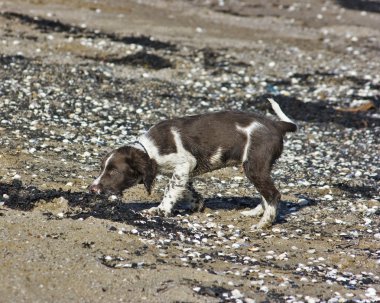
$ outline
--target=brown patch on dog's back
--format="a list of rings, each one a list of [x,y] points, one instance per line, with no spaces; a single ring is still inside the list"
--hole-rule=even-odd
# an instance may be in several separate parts
[[[153,128],[149,130],[149,138],[152,139],[160,152],[160,155],[165,155],[178,152],[177,151],[177,150],[173,135],[171,131],[171,127],[172,125],[167,123],[167,121],[163,121],[154,126]]]

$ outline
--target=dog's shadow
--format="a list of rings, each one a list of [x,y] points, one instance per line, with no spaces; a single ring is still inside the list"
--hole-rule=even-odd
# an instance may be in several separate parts
[[[248,207],[254,207],[260,203],[260,199],[252,197],[244,197],[241,196],[237,197],[212,197],[204,199],[204,204],[205,208],[213,211],[222,210],[242,210]],[[157,202],[147,202],[127,202],[128,207],[133,211],[140,212],[160,204]],[[175,208],[175,213],[191,213],[188,208],[189,206],[186,201],[180,201]]]
[[[19,180],[13,180],[11,184],[0,182],[0,196],[8,195],[4,202],[4,207],[0,207],[0,215],[4,215],[8,208],[23,211],[31,211],[37,207],[44,206],[39,208],[47,218],[49,220],[61,220],[62,218],[49,208],[49,203],[54,210],[54,204],[66,204],[61,202],[66,200],[67,208],[64,212],[64,217],[74,219],[85,219],[92,217],[123,223],[134,226],[143,232],[154,229],[157,233],[175,233],[180,232],[185,235],[191,235],[191,231],[178,225],[172,220],[168,220],[158,217],[148,218],[135,210],[147,208],[148,203],[125,203],[119,198],[110,200],[108,196],[98,195],[82,192],[75,192],[59,189],[49,189],[43,190],[33,186],[23,186]],[[137,204],[142,204],[142,208],[137,207]]]
[[[238,196],[233,197],[216,197],[205,199],[205,205],[206,209],[210,209],[214,211],[221,210],[232,210],[240,212],[252,209],[259,205],[261,202],[261,197]],[[306,207],[311,207],[318,202],[310,197],[301,196],[304,199],[305,203],[297,203],[285,200],[281,200],[279,207],[279,214],[277,220],[275,224],[282,223],[286,222],[287,217],[297,212]]]
[[[158,206],[158,203],[144,201],[138,202],[125,202],[119,198],[110,201],[108,196],[96,195],[83,192],[73,192],[60,189],[50,189],[42,190],[32,186],[23,186],[19,180],[15,180],[10,184],[0,182],[0,196],[6,195],[9,197],[5,200],[5,204],[8,208],[26,211],[30,211],[42,203],[54,203],[55,198],[64,198],[67,202],[69,208],[64,215],[70,218],[75,219],[92,217],[109,220],[116,222],[122,222],[131,225],[137,226],[143,229],[172,230],[178,227],[173,220],[156,217],[150,219],[142,215],[141,212],[154,206]],[[257,197],[235,196],[233,197],[213,197],[205,199],[205,208],[207,212],[211,211],[226,210],[242,211],[256,207],[262,200]],[[309,203],[305,204],[294,203],[287,201],[281,201],[279,217],[277,223],[285,222],[287,216],[305,207],[310,206],[317,203],[311,199],[308,199]],[[191,214],[184,202],[180,202],[173,214]],[[59,219],[48,209],[43,213],[50,219]]]
[[[230,210],[238,212],[247,211],[256,207],[261,203],[261,197],[235,196],[232,197],[213,197],[204,199],[205,211],[208,212],[215,212],[221,210]],[[292,215],[307,207],[312,207],[317,204],[317,201],[309,197],[303,195],[298,198],[303,198],[306,203],[299,203],[283,200],[282,199],[279,205],[279,211],[277,219],[272,225],[287,223],[287,218]],[[124,205],[125,207],[131,209],[136,212],[141,212],[159,204],[160,203],[144,202],[130,202]],[[173,211],[173,215],[180,214],[180,215],[193,214],[197,214],[188,210],[185,200],[179,203]],[[244,215],[240,214],[243,218]]]

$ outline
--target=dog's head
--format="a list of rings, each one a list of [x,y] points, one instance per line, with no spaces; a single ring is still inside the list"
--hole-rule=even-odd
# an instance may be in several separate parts
[[[109,192],[121,194],[123,190],[127,189],[137,184],[143,184],[150,195],[153,183],[157,173],[157,163],[153,160],[142,150],[129,146],[123,146],[107,154],[103,159],[101,165],[101,173],[89,187],[90,192],[98,193]]]

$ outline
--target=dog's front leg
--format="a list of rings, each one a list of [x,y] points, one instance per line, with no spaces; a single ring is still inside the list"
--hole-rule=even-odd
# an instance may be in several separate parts
[[[165,189],[164,196],[162,201],[158,207],[149,208],[148,213],[154,215],[158,215],[169,216],[172,212],[175,205],[182,197],[189,179],[189,168],[186,164],[176,168],[170,180]]]

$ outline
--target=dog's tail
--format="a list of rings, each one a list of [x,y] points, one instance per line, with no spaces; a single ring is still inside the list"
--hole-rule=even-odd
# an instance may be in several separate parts
[[[280,119],[282,121],[277,121],[277,125],[279,125],[279,126],[284,133],[287,132],[294,132],[296,131],[298,127],[296,123],[292,121],[289,117],[286,116],[280,107],[278,103],[273,100],[272,98],[268,98],[269,103],[270,102],[273,109],[276,114]]]

